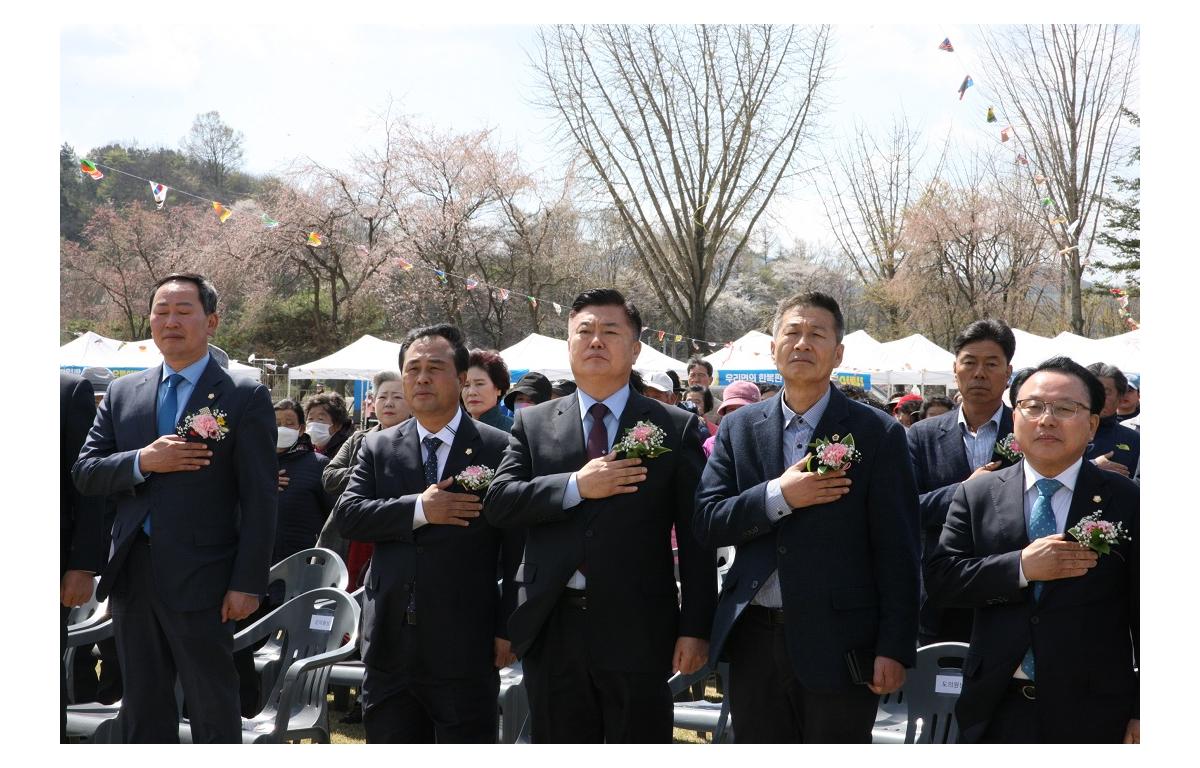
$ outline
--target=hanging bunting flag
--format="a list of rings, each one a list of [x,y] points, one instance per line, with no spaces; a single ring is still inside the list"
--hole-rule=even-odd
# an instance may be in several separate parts
[[[947,36],[938,47],[938,49],[944,51],[949,52],[953,52],[954,48],[949,38]]]
[[[396,257],[396,262],[399,267],[404,271],[411,271],[414,265],[402,257]]]
[[[508,289],[503,288],[499,288],[497,292],[499,300],[503,302],[507,301],[509,297],[509,293]]]
[[[683,338],[681,334],[676,334],[674,337],[674,341],[678,343],[683,341]]]
[[[152,195],[155,201],[157,210],[161,210],[165,203],[168,187],[164,186],[163,184],[151,181],[149,183]]]
[[[1053,201],[1051,197],[1047,196],[1042,199],[1039,203],[1044,207],[1048,207],[1053,205]]]
[[[265,227],[272,229],[279,227],[279,222],[271,218],[267,214],[263,213],[261,216],[261,219]]]
[[[312,230],[307,237],[306,244],[311,246],[318,247],[322,245],[322,240],[318,232]]]
[[[1081,220],[1077,219],[1067,225],[1067,230],[1068,234],[1072,234],[1076,231]]]
[[[1017,155],[1016,162],[1021,165],[1028,165],[1028,159],[1023,155]]]
[[[994,111],[993,107],[989,106],[987,110],[986,117],[986,123],[993,123],[997,121]]]
[[[444,285],[448,284],[448,279],[445,272],[439,269],[435,269],[434,272],[439,281]]]
[[[560,304],[556,303],[552,303],[552,305],[557,315],[561,315],[562,308]]]
[[[1002,143],[1009,141],[1010,137],[1009,132],[1011,130],[1011,126],[1000,130],[1000,135]]]
[[[212,203],[213,208],[221,223],[224,223],[232,214],[231,210],[226,208],[218,202],[214,201]]]
[[[691,345],[694,351],[698,352],[700,351],[700,347],[696,340],[692,338],[691,343]]]
[[[662,330],[661,330],[657,332],[657,339],[660,343],[665,338],[666,332]]]
[[[465,282],[465,286],[468,291],[475,289],[478,285],[479,281],[473,277],[468,277]]]
[[[965,93],[968,88],[973,86],[973,82],[972,78],[968,74],[964,79],[959,89],[960,101],[962,100],[965,95]]]
[[[1065,255],[1072,250],[1078,250],[1078,245],[1072,245],[1058,251],[1058,255]]]
[[[536,309],[538,304],[536,298],[532,296],[526,296],[528,302],[532,308]]]
[[[93,179],[97,181],[104,178],[104,174],[92,163],[86,159],[82,159],[80,163],[80,170],[82,174],[90,176]]]
[[[1034,177],[1034,182],[1038,184],[1046,182],[1046,177],[1041,174],[1036,174]]]
[[[1065,216],[1058,216],[1050,219],[1050,224],[1053,225],[1066,224],[1067,220]]]

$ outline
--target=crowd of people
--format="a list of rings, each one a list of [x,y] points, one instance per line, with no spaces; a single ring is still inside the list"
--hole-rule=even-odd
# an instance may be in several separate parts
[[[499,668],[522,661],[533,742],[671,742],[673,705],[667,678],[730,662],[725,686],[738,743],[870,742],[880,697],[900,690],[921,646],[941,642],[968,643],[957,713],[962,742],[1138,742],[1139,381],[1104,363],[1085,368],[1062,356],[1013,372],[1014,334],[995,318],[971,322],[953,342],[956,398],[901,393],[887,404],[831,380],[843,352],[844,321],[836,300],[816,291],[789,296],[773,313],[771,351],[783,385],[736,381],[714,393],[712,365],[698,356],[687,362],[687,373],[634,371],[643,326],[638,309],[614,288],[586,289],[571,304],[566,331],[573,378],[553,381],[533,370],[510,386],[510,371],[495,350],[469,349],[461,331],[447,323],[413,329],[404,336],[396,369],[375,375],[361,432],[337,392],[272,402],[263,385],[229,377],[207,344],[218,323],[216,289],[199,274],[173,274],[155,284],[149,322],[164,365],[112,381],[97,409],[88,382],[62,374],[62,633],[68,608],[96,596],[108,599],[116,631],[105,667],[119,671],[120,737],[125,742],[177,742],[175,684],[179,679],[195,741],[240,742],[241,720],[257,701],[252,656],[232,653],[233,630],[280,605],[266,584],[269,565],[315,544],[335,551],[348,566],[351,590],[363,585],[361,717],[370,743],[495,742]],[[718,589],[716,550],[729,547],[737,554]]]

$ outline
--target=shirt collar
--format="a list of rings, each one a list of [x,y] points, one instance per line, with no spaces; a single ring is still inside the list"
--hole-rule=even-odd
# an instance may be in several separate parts
[[[799,414],[787,405],[783,391],[779,394],[779,398],[781,405],[785,428],[792,423],[793,418],[799,415],[804,422],[815,429],[828,405],[831,395],[832,387],[830,387],[815,404],[803,414]]]
[[[997,432],[999,431],[1000,423],[1004,408],[1002,403],[988,421],[993,422],[996,426]],[[964,412],[961,406],[958,409],[958,415],[957,420],[964,430],[969,432],[970,429],[965,419]]]
[[[173,370],[164,360],[161,381],[165,381],[170,376],[176,373],[180,374],[190,383],[195,386],[203,372],[207,366],[212,353],[206,352],[203,357],[194,363],[178,371]]]
[[[432,435],[440,439],[444,445],[450,445],[452,444],[462,418],[462,409],[459,407],[450,422],[446,425],[437,433],[432,433],[423,427],[419,420],[416,420],[416,424],[420,441],[423,443],[425,437]]]
[[[629,398],[630,388],[626,386],[619,389],[603,401],[598,401],[580,388],[576,390],[582,416],[586,416],[592,405],[598,402],[603,402],[613,416],[619,421]]]
[[[1073,493],[1082,464],[1083,456],[1053,479],[1058,480],[1069,492]],[[1025,492],[1034,487],[1037,481],[1045,477],[1032,467],[1028,461],[1023,461],[1024,470]]]

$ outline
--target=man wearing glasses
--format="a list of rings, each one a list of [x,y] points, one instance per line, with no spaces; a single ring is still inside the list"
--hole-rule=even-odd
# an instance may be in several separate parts
[[[948,605],[974,608],[974,619],[957,713],[961,741],[994,743],[1139,742],[1138,685],[1139,494],[1136,485],[1120,475],[1098,469],[1083,457],[1097,426],[1106,395],[1097,377],[1067,357],[1056,357],[1016,374],[1009,393],[1014,406],[1014,433],[1025,458],[1014,465],[963,483],[953,498],[938,546],[925,568],[928,593]],[[1087,515],[1121,526],[1127,536],[1102,555],[1078,542],[1068,532]]]

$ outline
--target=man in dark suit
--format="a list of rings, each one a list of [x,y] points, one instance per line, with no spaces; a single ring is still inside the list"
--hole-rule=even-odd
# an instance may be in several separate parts
[[[1119,422],[1126,418],[1118,414],[1119,405],[1129,388],[1127,377],[1115,366],[1100,362],[1088,366],[1088,370],[1098,378],[1105,390],[1105,403],[1100,415],[1100,421],[1085,457],[1093,462],[1097,467],[1131,478],[1138,473],[1140,456],[1140,432]]]
[[[100,598],[110,595],[124,694],[120,723],[124,742],[177,742],[178,732],[175,680],[180,677],[194,741],[241,743],[237,677],[231,652],[235,621],[253,613],[266,589],[276,512],[275,421],[267,388],[253,381],[232,379],[210,355],[206,340],[217,329],[217,293],[200,274],[172,274],[157,282],[151,299],[150,332],[164,359],[164,365],[117,379],[110,386],[72,474],[77,487],[85,495],[111,495],[117,503],[110,556],[97,589]]]
[[[737,546],[737,555],[724,583],[712,631],[712,654],[726,654],[730,662],[729,704],[739,743],[818,742],[869,743],[880,694],[898,690],[915,660],[919,571],[916,495],[902,424],[878,410],[849,400],[830,383],[830,375],[842,358],[843,319],[835,299],[815,291],[786,298],[775,311],[771,350],[785,383],[783,396],[743,407],[723,421],[697,494],[695,529],[702,542],[710,547]],[[822,475],[807,465],[814,440],[841,440],[852,436],[860,456],[851,466]],[[863,684],[854,684],[847,655],[857,658]]]
[[[99,572],[104,563],[103,498],[84,496],[75,488],[71,478],[71,470],[94,419],[96,409],[92,385],[76,374],[60,372],[60,599],[62,607],[60,614],[60,650],[65,653],[67,620],[71,608],[85,604],[92,596],[94,574]],[[66,742],[65,709],[67,702],[65,668],[60,668],[61,684],[60,713],[60,739]]]
[[[1025,453],[1023,462],[962,484],[954,496],[938,546],[925,569],[929,593],[947,604],[975,609],[975,615],[957,713],[963,742],[1138,742],[1140,737],[1137,665],[1139,642],[1139,497],[1136,485],[1116,473],[1102,471],[1083,458],[1104,400],[1103,388],[1092,374],[1066,357],[1056,357],[1018,373],[1009,391],[1015,407],[1014,432]],[[1093,513],[1123,528],[1132,539],[1115,545],[1111,554],[1098,555],[1065,532]]]
[[[916,479],[921,519],[923,557],[927,559],[936,547],[951,499],[962,481],[1011,465],[1013,461],[996,451],[996,445],[1012,433],[1012,410],[1003,403],[1003,395],[1012,372],[1011,361],[1015,353],[1016,339],[1010,328],[1000,320],[984,319],[973,322],[956,337],[953,343],[955,381],[962,396],[961,406],[941,416],[917,422],[908,433],[908,444]],[[929,600],[922,584],[919,640],[922,645],[938,642],[967,642],[970,635],[972,611],[961,609],[948,609]]]
[[[707,663],[708,634],[715,600],[715,560],[711,549],[700,546],[690,528],[694,494],[703,461],[696,415],[637,394],[630,386],[631,367],[640,350],[641,316],[615,289],[592,289],[577,296],[568,319],[568,347],[577,390],[573,395],[517,411],[510,443],[485,500],[485,516],[501,528],[527,528],[526,552],[518,574],[519,602],[509,624],[514,649],[523,660],[535,742],[602,742],[670,743],[672,736],[672,701],[667,682],[672,670],[691,673]],[[613,448],[639,422],[647,422],[662,431],[662,445],[670,450],[654,458],[620,458]],[[677,533],[682,606],[676,589],[670,535],[673,524]]]
[[[414,417],[396,426],[365,436],[351,478],[333,513],[341,536],[375,544],[365,583],[362,655],[366,668],[363,690],[363,721],[369,743],[494,743],[497,736],[498,669],[514,661],[505,625],[516,599],[512,578],[520,559],[521,532],[502,532],[480,517],[482,490],[473,491],[456,482],[456,476],[469,466],[497,467],[508,440],[507,433],[472,420],[458,400],[468,371],[469,353],[459,330],[447,324],[411,330],[400,348],[401,383]],[[503,595],[496,585],[499,567],[505,573]]]

